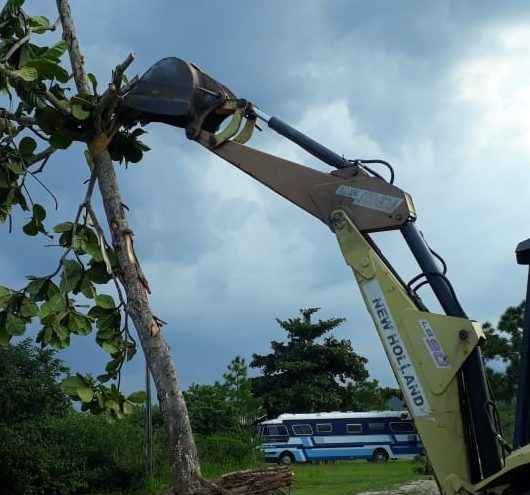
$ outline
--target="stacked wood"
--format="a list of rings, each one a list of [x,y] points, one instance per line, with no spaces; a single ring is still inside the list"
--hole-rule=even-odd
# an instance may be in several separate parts
[[[280,467],[272,467],[240,471],[226,474],[212,481],[205,481],[202,488],[196,491],[194,495],[278,495],[287,494],[292,484],[294,478],[294,474],[287,465]]]

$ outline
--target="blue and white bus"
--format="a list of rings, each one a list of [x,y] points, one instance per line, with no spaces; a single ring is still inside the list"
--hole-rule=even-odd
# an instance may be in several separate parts
[[[282,414],[278,418],[261,422],[257,428],[261,443],[261,448],[267,462],[276,462],[284,464],[300,463],[312,461],[365,459],[382,462],[392,459],[411,459],[423,453],[421,442],[408,412],[398,411],[375,411],[371,412],[336,412],[301,414]]]

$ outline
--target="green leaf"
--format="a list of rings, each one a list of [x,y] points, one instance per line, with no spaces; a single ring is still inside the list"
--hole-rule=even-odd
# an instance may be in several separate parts
[[[91,281],[97,284],[104,284],[108,282],[112,277],[107,271],[106,266],[104,262],[100,262],[90,261],[90,268],[87,272]]]
[[[57,149],[67,149],[72,143],[72,139],[67,136],[63,134],[57,133],[53,133],[50,137],[49,141],[50,145]]]
[[[30,318],[35,317],[38,313],[38,307],[34,302],[27,298],[25,298],[20,308],[20,313],[23,317]]]
[[[104,310],[108,312],[104,315],[98,318],[96,323],[97,327],[100,331],[110,330],[114,333],[118,332],[120,325],[121,321],[121,317],[119,311],[115,310]]]
[[[68,320],[68,327],[70,331],[76,334],[81,335],[87,335],[91,333],[92,328],[90,319],[86,316],[80,313],[74,311],[69,313]]]
[[[31,236],[35,236],[39,233],[38,227],[32,219],[31,221],[24,225],[23,228],[23,232],[27,235]]]
[[[22,79],[27,82],[32,82],[38,79],[39,75],[37,69],[34,67],[29,66],[25,66],[15,71],[13,71],[16,75]]]
[[[42,16],[31,16],[28,21],[30,27],[33,32],[40,34],[52,28],[50,21],[46,17]]]
[[[79,375],[69,377],[62,381],[61,386],[64,392],[68,395],[76,395],[79,388],[86,388],[86,385],[84,381]]]
[[[48,80],[53,81],[55,79],[61,83],[67,83],[69,76],[67,71],[59,65],[56,61],[48,59],[38,59],[36,60],[31,60],[27,62],[27,66],[36,69],[39,75],[39,79],[44,80]],[[63,99],[59,98],[61,100]]]
[[[96,291],[93,285],[90,281],[88,277],[89,276],[84,276],[81,285],[81,291],[84,296],[90,299],[93,299],[96,295]]]
[[[108,321],[113,324],[113,320],[112,320],[107,317],[103,318],[98,320],[97,323],[98,329],[96,337],[97,343],[101,344],[105,341],[113,340],[117,335],[117,329],[113,325],[103,326],[101,324],[102,321]]]
[[[72,107],[72,114],[77,120],[81,120],[81,121],[85,120],[90,116],[90,112],[87,111],[83,109],[83,107],[79,104],[73,104]]]
[[[94,396],[94,392],[91,388],[87,387],[81,387],[76,390],[77,394],[83,402],[87,403],[91,402]]]
[[[134,137],[138,137],[144,134],[146,134],[146,131],[144,129],[140,128],[136,128],[132,133],[132,134]]]
[[[23,163],[11,161],[7,163],[7,167],[14,173],[18,175],[21,175],[25,173],[26,169],[26,168]]]
[[[19,204],[21,208],[25,211],[29,211],[26,200],[20,189],[16,189],[15,192],[13,200],[13,204]]]
[[[62,342],[68,339],[69,339],[69,330],[61,324],[56,324],[53,328],[56,334]]]
[[[60,61],[59,60],[66,50],[68,46],[65,41],[60,41],[54,45],[50,48],[49,48],[43,53],[42,58],[51,60]]]
[[[12,293],[12,292],[9,288],[2,286],[0,286],[0,299],[2,299],[6,297],[10,297]]]
[[[80,283],[83,276],[83,269],[81,265],[75,260],[65,260],[63,264],[63,270],[62,274],[61,285],[62,289],[66,292],[71,291],[76,289]]]
[[[60,133],[65,125],[65,121],[66,117],[57,109],[49,106],[44,107],[46,108],[37,108],[35,112],[35,117],[39,125],[44,132],[51,135]]]
[[[127,397],[127,400],[133,403],[142,403],[146,401],[147,400],[147,396],[146,392],[142,390],[143,391],[138,391],[133,393]]]
[[[42,222],[46,217],[46,210],[39,204],[34,204],[33,209],[33,217],[40,222]]]
[[[99,294],[101,295],[96,296],[95,301],[97,306],[107,309],[111,309],[115,307],[114,301],[112,297],[108,295],[103,294]]]
[[[9,312],[6,319],[6,330],[9,335],[15,336],[19,336],[24,334],[26,327],[26,323],[20,318]]]
[[[96,96],[97,94],[97,80],[94,74],[92,73],[88,73],[87,76],[92,86],[93,92]]]
[[[124,158],[127,163],[137,163],[141,161],[143,156],[143,152],[139,149],[135,147],[129,147],[125,152]]]
[[[36,340],[37,343],[48,344],[52,338],[53,332],[52,328],[48,326],[44,326],[38,334]]]
[[[56,233],[70,232],[72,230],[73,226],[73,222],[66,222],[56,225],[52,230]]]
[[[65,305],[64,296],[60,293],[53,296],[40,307],[39,312],[39,316],[41,320],[42,320],[52,314],[59,313],[65,310]]]
[[[29,283],[25,289],[25,291],[29,294],[31,298],[36,298],[39,294],[43,287],[47,279],[45,278],[38,278],[33,280]]]
[[[95,319],[100,318],[104,316],[109,314],[109,310],[104,309],[98,306],[93,306],[88,312],[87,314],[90,318]]]
[[[118,347],[108,342],[103,342],[101,345],[104,351],[110,354],[113,354],[119,351]]]
[[[37,147],[37,145],[36,141],[32,138],[28,136],[27,136],[23,138],[22,138],[19,144],[19,150],[23,156],[31,156]]]
[[[109,361],[106,366],[105,368],[107,373],[114,375],[117,371],[120,365],[120,360],[118,359],[114,359],[110,361]]]

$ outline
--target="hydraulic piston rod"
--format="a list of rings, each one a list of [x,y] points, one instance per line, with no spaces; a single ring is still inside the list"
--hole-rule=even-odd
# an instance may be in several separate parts
[[[324,162],[338,169],[354,166],[344,158],[326,147],[320,144],[294,128],[277,117],[271,117],[259,109],[254,106],[254,111],[259,119],[267,123],[268,127],[272,129],[284,137],[298,145],[312,155]]]

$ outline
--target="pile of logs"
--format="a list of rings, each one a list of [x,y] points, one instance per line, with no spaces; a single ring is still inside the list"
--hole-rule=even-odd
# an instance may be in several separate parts
[[[287,465],[280,467],[272,467],[240,471],[226,474],[217,479],[206,482],[204,487],[195,495],[287,495],[293,482],[294,474]]]

